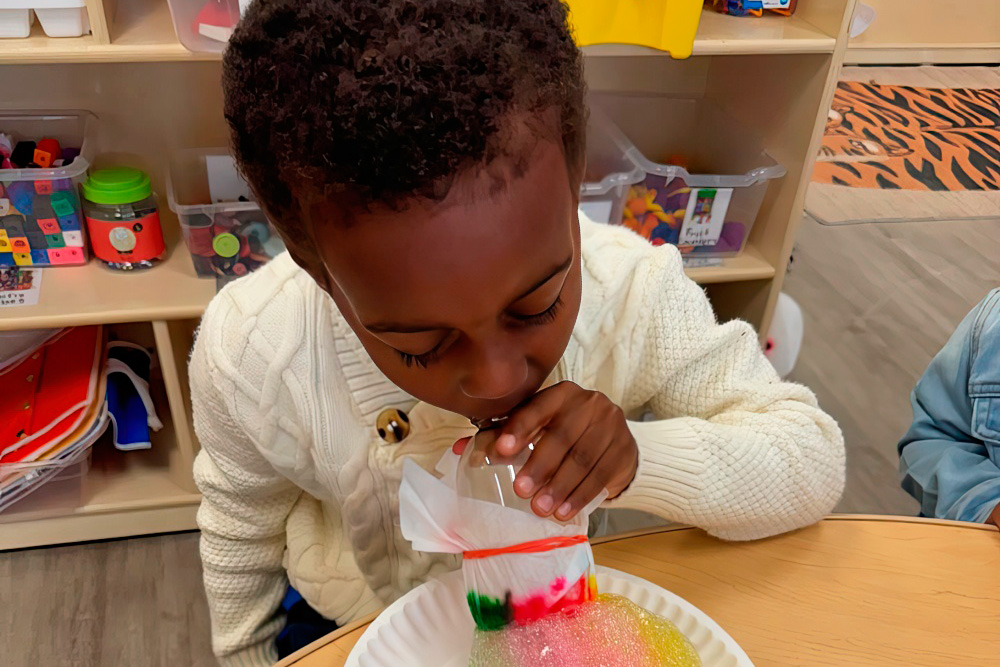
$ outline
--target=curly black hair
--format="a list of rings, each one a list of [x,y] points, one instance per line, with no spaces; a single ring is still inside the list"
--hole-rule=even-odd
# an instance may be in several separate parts
[[[223,60],[225,115],[231,129],[236,160],[265,209],[287,239],[304,241],[299,200],[304,196],[345,197],[358,204],[404,205],[409,199],[443,199],[456,174],[506,154],[505,130],[514,114],[550,114],[559,121],[551,139],[561,141],[571,178],[579,171],[585,142],[585,114],[582,60],[567,24],[567,9],[561,0],[258,0],[252,4],[231,39]]]

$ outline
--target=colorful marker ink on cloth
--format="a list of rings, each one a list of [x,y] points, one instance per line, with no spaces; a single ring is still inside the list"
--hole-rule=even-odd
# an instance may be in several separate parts
[[[607,496],[602,494],[567,523],[534,515],[529,501],[514,494],[513,481],[532,451],[528,450],[509,458],[500,457],[491,446],[500,433],[498,429],[477,432],[459,456],[449,451],[438,465],[439,479],[411,460],[405,461],[399,495],[401,531],[417,551],[462,554],[462,573],[469,610],[477,628],[470,665],[497,667],[696,667],[701,664],[695,649],[669,621],[644,610],[623,598],[598,595],[592,550],[586,535],[589,515]]]

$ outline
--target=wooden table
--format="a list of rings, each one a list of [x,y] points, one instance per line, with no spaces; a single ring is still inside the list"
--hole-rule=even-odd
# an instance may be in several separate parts
[[[1000,664],[1000,533],[991,526],[897,517],[837,516],[791,534],[750,543],[724,543],[691,528],[672,528],[608,539],[593,547],[597,562],[647,579],[687,599],[717,621],[744,648],[756,665],[906,666],[981,667]],[[278,667],[340,667],[372,618],[367,618],[321,639],[280,663]]]

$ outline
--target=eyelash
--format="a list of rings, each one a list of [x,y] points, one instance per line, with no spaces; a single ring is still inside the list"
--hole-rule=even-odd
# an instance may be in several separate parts
[[[541,326],[553,322],[563,302],[561,294],[552,305],[543,312],[525,317],[519,316],[515,318],[520,326]],[[428,352],[418,355],[411,354],[396,350],[404,364],[408,367],[417,366],[424,369],[430,364],[437,360],[440,355],[441,349],[436,348]]]

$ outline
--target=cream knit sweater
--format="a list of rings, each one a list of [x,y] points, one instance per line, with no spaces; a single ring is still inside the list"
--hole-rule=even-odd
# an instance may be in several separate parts
[[[273,641],[284,621],[277,611],[289,580],[319,612],[341,624],[374,611],[427,579],[458,566],[453,556],[413,552],[399,530],[397,495],[403,457],[411,457],[429,469],[456,439],[473,431],[462,418],[416,401],[389,382],[371,361],[329,297],[286,254],[221,291],[205,314],[189,366],[195,426],[202,447],[194,472],[204,498],[198,515],[205,583],[211,610],[214,649],[223,665],[268,665],[275,659]],[[684,275],[679,254],[672,246],[655,248],[627,230],[582,221],[583,301],[575,331],[552,380],[566,379],[603,392],[633,418],[648,410],[659,421],[629,422],[641,454],[634,483],[609,507],[644,510],[671,521],[693,524],[723,539],[748,541],[813,523],[833,508],[845,484],[842,433],[806,387],[780,381],[761,352],[756,333],[744,322],[717,324],[703,291]],[[388,407],[408,411],[412,433],[399,444],[385,444],[376,433],[375,418]]]

